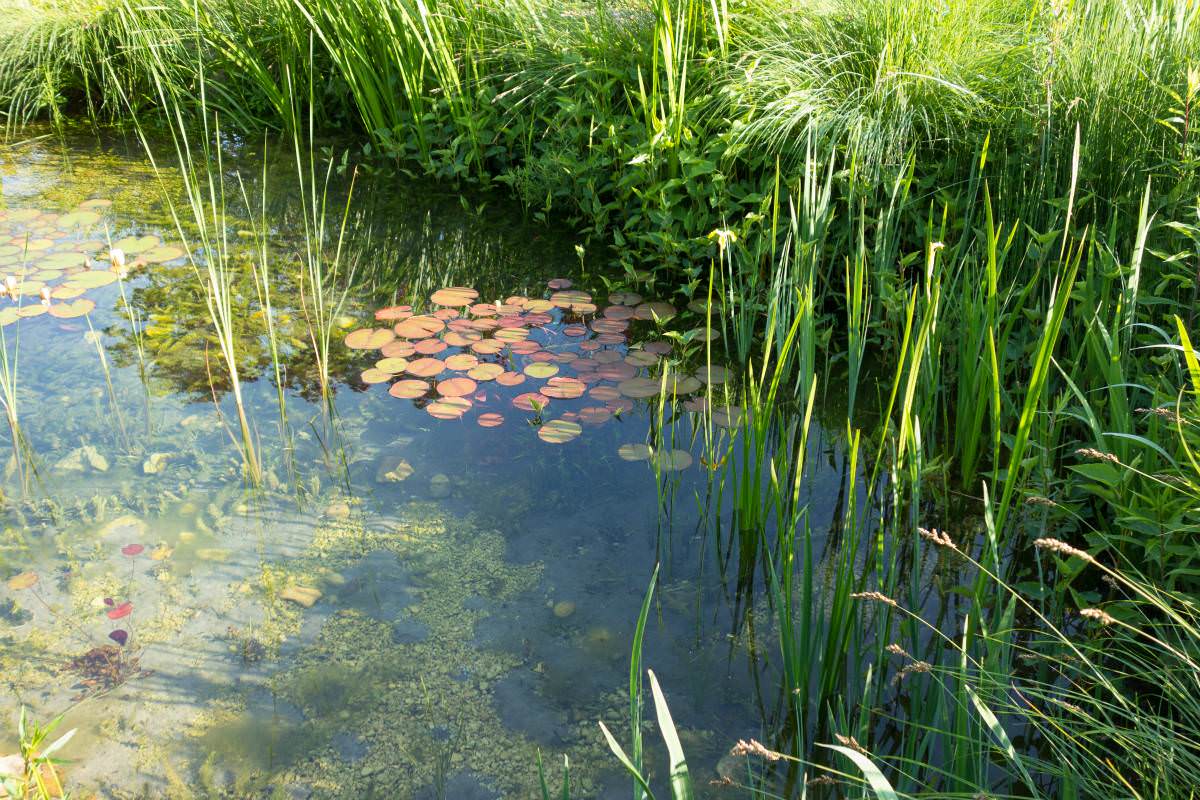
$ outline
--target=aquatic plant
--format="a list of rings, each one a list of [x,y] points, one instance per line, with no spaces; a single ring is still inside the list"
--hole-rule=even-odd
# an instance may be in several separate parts
[[[61,716],[43,725],[29,718],[26,709],[23,705],[18,716],[17,733],[19,744],[19,753],[12,756],[0,757],[0,786],[6,797],[15,800],[50,800],[66,796],[56,754],[68,744],[77,731],[73,728],[50,742],[51,737],[62,721]]]

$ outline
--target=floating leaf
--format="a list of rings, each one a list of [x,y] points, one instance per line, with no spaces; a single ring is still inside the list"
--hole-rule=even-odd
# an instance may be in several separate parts
[[[487,339],[475,342],[470,345],[472,351],[481,355],[492,355],[497,354],[504,350],[505,346],[504,342],[493,339]]]
[[[437,305],[453,307],[460,307],[469,305],[478,299],[479,294],[476,290],[464,287],[447,287],[434,292],[430,298],[431,302]]]
[[[128,632],[123,629],[115,629],[108,634],[109,638],[121,646],[125,646],[128,640]]]
[[[668,303],[662,302],[648,302],[637,306],[634,311],[634,316],[639,319],[644,320],[666,320],[672,318],[677,313],[675,307]]]
[[[569,307],[574,304],[580,304],[591,303],[592,298],[588,293],[577,290],[567,290],[555,292],[551,295],[549,302],[556,306],[563,308]]]
[[[636,377],[621,382],[618,386],[620,393],[625,396],[636,399],[651,397],[656,395],[660,392],[661,386],[660,381],[642,377]]]
[[[123,555],[130,557],[134,557],[141,554],[144,550],[144,545],[135,543],[122,547],[121,551]]]
[[[472,406],[472,402],[464,397],[448,397],[431,403],[425,407],[426,412],[437,419],[450,420],[461,418]]]
[[[107,612],[108,619],[115,620],[120,619],[129,615],[133,609],[133,603],[126,601],[114,607]]]
[[[180,247],[167,245],[150,248],[141,254],[141,259],[150,263],[163,263],[181,258],[186,255],[186,251]]]
[[[478,426],[488,428],[497,427],[504,423],[504,418],[500,413],[489,412],[480,415],[477,419]]]
[[[500,364],[486,363],[478,364],[467,371],[467,376],[477,381],[490,381],[498,378],[506,372]]]
[[[103,198],[96,198],[94,199],[90,199],[80,203],[78,206],[79,209],[94,209],[107,208],[111,206],[113,202],[111,199]]]
[[[370,384],[378,384],[387,382],[392,378],[394,373],[376,368],[368,368],[362,372],[360,377],[363,383]]]
[[[37,574],[31,571],[27,571],[18,574],[8,579],[7,584],[8,588],[15,591],[23,590],[31,588],[38,583],[39,578]]]
[[[538,435],[543,441],[554,444],[562,444],[574,440],[582,433],[582,427],[577,423],[561,419],[555,419],[546,423],[539,428]]]
[[[445,321],[429,315],[422,315],[407,318],[397,323],[393,328],[396,335],[407,339],[424,339],[439,333],[445,329]]]
[[[579,418],[582,422],[587,424],[598,425],[608,421],[612,416],[612,411],[605,407],[585,407],[579,411]]]
[[[696,378],[702,383],[712,385],[718,385],[726,383],[730,374],[728,369],[719,365],[707,364],[699,369],[695,374]]]
[[[512,403],[518,409],[537,412],[544,409],[550,402],[549,398],[538,392],[526,392],[513,398]]]
[[[24,305],[17,310],[18,317],[34,317],[47,313],[47,307],[39,303],[30,304]]]
[[[379,349],[382,356],[389,358],[399,358],[406,359],[415,353],[415,351],[411,343],[406,341],[393,339]]]
[[[84,316],[94,310],[95,306],[94,301],[84,298],[71,302],[59,303],[50,305],[48,311],[50,315],[60,319],[75,318]]]
[[[525,382],[525,374],[508,371],[504,372],[495,379],[498,384],[505,386],[515,386]]]
[[[378,359],[375,364],[375,369],[391,374],[396,374],[404,371],[409,362],[406,358],[393,356]]]
[[[392,341],[395,337],[392,331],[385,328],[364,328],[350,332],[343,341],[347,347],[353,349],[378,349]]]
[[[464,377],[457,377],[442,381],[437,384],[437,391],[444,397],[463,397],[471,394],[476,391],[477,385],[475,381]]]
[[[123,251],[127,254],[137,254],[144,253],[162,245],[161,241],[157,236],[151,235],[147,235],[140,237],[127,237],[112,243],[112,249],[119,249]]]
[[[542,362],[534,362],[526,366],[523,371],[525,375],[535,378],[542,379],[548,378],[555,375],[559,372],[559,367],[554,364]]]
[[[405,370],[410,374],[422,377],[431,377],[439,374],[445,370],[445,363],[440,359],[425,357],[410,362]]]
[[[610,294],[609,299],[611,303],[627,306],[635,306],[639,304],[643,301],[643,297],[639,294],[632,292],[615,292]]]
[[[376,311],[374,315],[376,320],[400,320],[408,318],[413,315],[411,305],[398,305],[380,309]]]
[[[556,376],[549,379],[546,385],[540,390],[545,396],[560,399],[575,399],[581,397],[586,389],[586,384],[577,378],[563,377]]]
[[[474,355],[467,353],[461,353],[448,357],[445,361],[446,368],[455,371],[466,371],[476,367],[479,363],[478,358]]]
[[[603,402],[617,399],[621,395],[616,388],[607,386],[597,386],[588,390],[588,395],[594,399]]]
[[[628,353],[625,358],[625,362],[631,365],[642,367],[652,366],[658,363],[660,356],[644,351],[639,351],[635,350]]]
[[[442,340],[434,338],[430,338],[413,341],[412,344],[416,353],[424,355],[433,355],[441,352],[447,349],[448,345]]]
[[[693,458],[689,452],[682,450],[662,450],[653,455],[652,460],[656,467],[665,471],[678,471],[688,468],[693,462]]]
[[[564,290],[572,287],[573,283],[570,279],[564,278],[555,278],[549,280],[547,283],[547,287],[552,290]]]
[[[394,397],[401,399],[416,399],[421,397],[428,393],[430,389],[430,385],[423,381],[411,379],[406,379],[395,382],[389,389],[389,394]]]
[[[86,289],[84,287],[68,284],[60,284],[52,289],[51,296],[55,299],[59,299],[63,300],[75,298],[85,293]]]
[[[152,560],[159,561],[164,560],[173,554],[173,550],[174,549],[165,544],[161,544],[150,552],[149,556]]]
[[[649,459],[653,453],[652,449],[647,445],[643,443],[629,443],[621,445],[618,449],[618,456],[624,460],[629,461],[641,461]]]
[[[645,351],[658,355],[666,355],[670,354],[673,348],[670,342],[663,340],[645,342],[642,346]]]

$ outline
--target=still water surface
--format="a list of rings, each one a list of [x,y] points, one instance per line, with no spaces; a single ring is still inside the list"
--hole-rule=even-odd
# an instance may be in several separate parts
[[[629,786],[598,732],[600,718],[627,740],[629,642],[655,562],[663,563],[643,656],[664,686],[702,797],[727,767],[721,758],[738,737],[769,739],[786,720],[766,600],[735,577],[737,556],[703,518],[714,497],[695,409],[706,395],[684,341],[703,318],[683,308],[669,322],[637,309],[652,298],[612,297],[563,233],[530,224],[495,198],[461,198],[435,186],[360,179],[353,193],[341,267],[325,290],[337,309],[330,351],[331,404],[324,406],[313,354],[312,287],[303,280],[304,236],[294,162],[229,144],[229,246],[235,278],[232,304],[242,388],[264,473],[261,490],[246,483],[232,398],[196,270],[181,249],[164,196],[182,199],[177,173],[156,173],[133,141],[42,138],[0,149],[0,271],[21,281],[0,311],[15,418],[27,445],[15,452],[5,425],[0,587],[0,754],[14,750],[11,723],[22,703],[43,720],[62,713],[79,732],[67,751],[69,785],[111,796],[526,798],[537,795],[537,752],[555,777],[568,755],[575,797],[625,797]],[[471,286],[499,312],[479,308],[429,336],[385,340],[466,338],[426,358],[471,355],[525,381],[503,387],[488,368],[446,391],[472,407],[431,414],[439,390],[411,400],[388,394],[398,380],[442,381],[471,373],[362,375],[388,353],[345,345],[351,330],[391,328],[407,311],[373,312],[411,303],[419,315],[436,289]],[[265,179],[272,298],[287,418],[282,415],[260,291],[252,279],[253,225]],[[805,482],[814,526],[826,525],[841,474],[835,459]],[[670,380],[685,380],[673,402],[627,381],[678,362]],[[117,272],[105,258],[113,242],[127,252],[127,276],[95,278],[86,272]],[[463,321],[521,317],[507,339]],[[514,397],[550,385],[552,365],[561,395],[516,407]],[[335,240],[345,182],[335,178],[329,215]],[[573,281],[565,304],[546,283],[555,278]],[[648,724],[648,760],[662,762],[661,744]],[[234,172],[242,174],[253,215],[242,210]],[[637,461],[646,442],[676,454]],[[476,335],[504,344],[472,350]]]

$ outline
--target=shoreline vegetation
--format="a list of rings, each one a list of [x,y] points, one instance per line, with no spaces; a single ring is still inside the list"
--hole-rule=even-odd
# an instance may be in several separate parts
[[[342,240],[315,200],[327,166],[310,153],[317,133],[351,134],[358,166],[511,192],[531,218],[569,224],[611,290],[650,287],[661,298],[706,309],[708,333],[682,343],[737,373],[736,444],[715,434],[705,445],[726,506],[714,510],[711,533],[735,540],[742,573],[770,588],[787,723],[766,742],[740,742],[728,796],[1193,798],[1200,767],[1200,545],[1200,355],[1194,347],[1200,286],[1200,7],[1196,0],[621,0],[167,0],[161,3],[0,0],[0,115],[12,140],[32,121],[204,128],[203,153],[183,149],[197,187],[220,183],[219,132],[251,140],[269,131],[293,143],[320,239]],[[694,785],[667,706],[672,692],[641,664],[641,639],[657,588],[652,580],[631,649],[629,729],[602,732],[640,794],[691,798]],[[848,482],[833,529],[816,531],[800,498],[813,415],[846,453]],[[572,796],[549,753],[542,770],[544,798]],[[332,297],[325,270],[319,245],[307,260],[317,298]],[[226,285],[217,245],[207,269],[213,287]],[[255,279],[270,289],[266,248]]]

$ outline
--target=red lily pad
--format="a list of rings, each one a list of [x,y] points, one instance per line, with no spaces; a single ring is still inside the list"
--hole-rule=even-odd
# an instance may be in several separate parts
[[[445,323],[441,319],[428,315],[420,315],[407,318],[397,323],[393,328],[395,335],[412,340],[428,338],[437,334],[445,329]]]
[[[411,361],[406,368],[407,373],[420,377],[431,377],[439,374],[445,370],[445,362],[439,359],[426,357]]]
[[[132,602],[126,601],[114,607],[107,612],[108,618],[114,620],[120,619],[129,616],[133,609],[133,606]]]
[[[125,646],[128,640],[129,633],[123,629],[115,629],[108,634],[109,638],[121,646]]]
[[[431,403],[425,407],[426,412],[437,419],[446,420],[460,419],[472,406],[472,402],[464,397],[446,397]]]
[[[443,380],[437,384],[437,391],[444,397],[463,397],[471,394],[476,390],[477,386],[476,382],[470,378],[460,377]]]
[[[504,418],[500,413],[489,412],[480,415],[477,419],[478,426],[488,428],[497,427],[503,424]]]
[[[133,544],[128,544],[121,549],[122,554],[129,557],[134,557],[140,554],[145,550],[144,545],[135,543]]]

